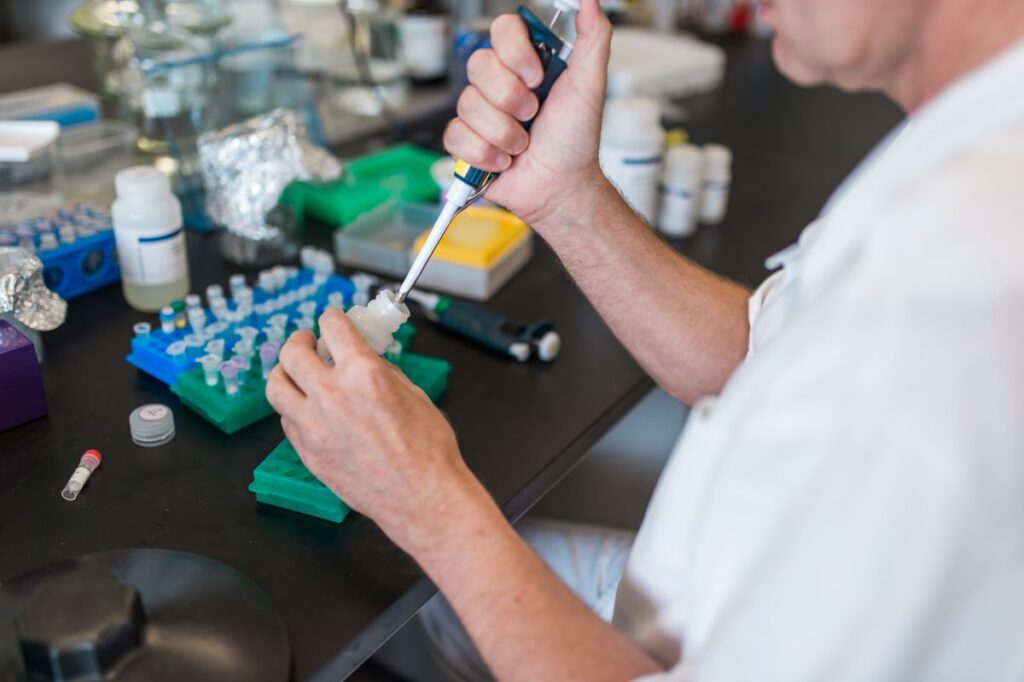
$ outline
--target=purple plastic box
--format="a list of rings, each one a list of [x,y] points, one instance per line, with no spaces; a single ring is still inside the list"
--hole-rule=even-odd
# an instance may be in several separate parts
[[[45,395],[40,369],[32,342],[8,322],[0,320],[0,432],[4,431],[47,414]]]

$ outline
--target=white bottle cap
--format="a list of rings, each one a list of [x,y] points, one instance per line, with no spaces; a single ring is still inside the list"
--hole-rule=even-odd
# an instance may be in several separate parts
[[[665,156],[664,183],[671,186],[691,186],[699,183],[702,176],[705,159],[701,149],[694,145],[687,144],[670,147]]]
[[[132,439],[137,445],[145,447],[154,447],[165,444],[174,438],[175,428],[173,414],[169,408],[160,404],[148,404],[135,409],[129,417],[129,423]]]
[[[606,105],[604,120],[604,132],[616,137],[630,137],[640,131],[655,129],[661,130],[660,120],[661,116],[660,105],[656,99],[644,97],[620,97],[610,99]]]
[[[703,147],[705,179],[716,181],[728,181],[731,176],[731,171],[732,153],[727,147],[715,144],[710,144]]]
[[[136,166],[118,172],[115,178],[115,187],[118,198],[123,198],[133,201],[159,199],[171,193],[170,178],[165,174],[150,166]]]

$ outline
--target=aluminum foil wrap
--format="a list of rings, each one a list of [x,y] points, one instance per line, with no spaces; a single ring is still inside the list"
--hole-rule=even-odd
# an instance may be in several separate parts
[[[201,136],[198,141],[200,165],[207,193],[206,208],[209,217],[235,235],[249,240],[268,241],[280,238],[280,228],[267,220],[267,216],[276,205],[284,188],[295,179],[325,181],[337,178],[342,170],[339,162],[326,151],[308,140],[306,128],[300,116],[291,110],[279,108],[267,113]]]
[[[25,249],[14,247],[0,247],[0,314],[12,312],[16,320],[30,329],[41,331],[49,331],[61,325],[66,317],[67,303],[59,296],[46,287],[43,277],[43,264],[38,257]]]

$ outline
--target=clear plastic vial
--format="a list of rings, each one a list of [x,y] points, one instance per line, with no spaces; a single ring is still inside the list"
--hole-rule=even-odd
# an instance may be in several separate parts
[[[68,481],[61,494],[62,498],[68,501],[74,501],[85,485],[91,474],[100,464],[102,457],[101,452],[91,449],[84,452],[77,467]]]
[[[657,100],[641,97],[623,97],[610,99],[607,104],[602,129],[599,159],[602,170],[607,177],[619,190],[628,203],[651,225],[656,224],[660,198],[659,187],[665,132],[660,122],[661,112]]]
[[[169,177],[152,167],[140,166],[119,171],[115,179],[117,197],[111,210],[118,257],[121,269],[123,291],[128,304],[140,311],[155,312],[172,300],[184,297],[190,289],[185,237],[180,202],[172,195]]]

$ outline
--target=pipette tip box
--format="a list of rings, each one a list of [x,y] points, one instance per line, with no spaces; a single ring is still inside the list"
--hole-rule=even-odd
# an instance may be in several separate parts
[[[417,286],[480,301],[487,300],[525,266],[533,254],[533,233],[524,222],[510,213],[498,208],[475,206],[466,209],[452,223],[418,281]],[[335,255],[341,264],[370,270],[393,277],[404,277],[438,214],[438,206],[390,202],[366,213],[346,229],[335,232]]]

